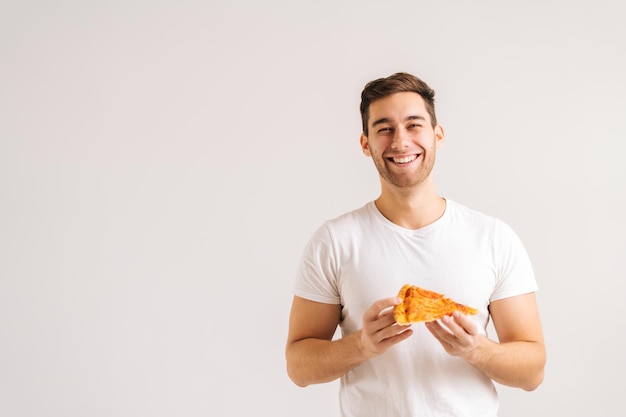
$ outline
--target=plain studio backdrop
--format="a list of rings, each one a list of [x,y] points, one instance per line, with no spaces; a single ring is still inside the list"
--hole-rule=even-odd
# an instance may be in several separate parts
[[[545,382],[533,393],[499,386],[502,416],[622,416],[625,341],[623,330],[625,230],[626,32],[618,1],[453,2],[399,1],[238,2],[234,1],[25,1],[3,1],[0,15],[0,416],[240,416],[251,410],[260,415],[337,416],[337,382],[298,389],[286,376],[284,350],[296,263],[307,239],[322,222],[378,197],[379,183],[373,163],[360,152],[359,94],[367,81],[399,71],[415,72],[436,90],[438,117],[448,136],[436,163],[436,184],[441,195],[505,220],[519,233],[532,259],[540,289],[538,295],[548,350]]]

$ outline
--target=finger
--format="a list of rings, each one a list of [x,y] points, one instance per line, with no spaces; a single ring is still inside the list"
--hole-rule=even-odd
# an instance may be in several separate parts
[[[393,326],[395,331],[387,337],[382,339],[380,343],[384,348],[385,350],[392,345],[396,344],[408,338],[413,334],[413,330],[407,327]],[[402,329],[399,332],[398,329]]]
[[[396,323],[394,308],[390,306],[390,308],[384,310],[379,313],[378,319],[379,321],[383,321],[388,324],[392,324]]]
[[[478,332],[478,328],[475,322],[468,316],[461,313],[462,312],[455,311],[453,314],[454,321],[462,328],[463,328],[465,332],[471,335],[476,335]]]
[[[391,332],[385,330],[396,324],[393,315],[387,315],[381,317],[374,321],[369,323],[364,323],[364,327],[366,327],[373,332],[377,332],[386,331],[385,335]]]
[[[440,321],[432,321],[430,322],[426,322],[425,325],[430,332],[440,340],[445,340],[449,338],[454,336],[449,329],[441,325]]]
[[[461,338],[465,338],[469,335],[471,336],[477,334],[477,328],[474,322],[470,319],[462,314],[458,312],[454,312],[453,316],[446,316],[441,319],[443,323],[456,337]]]
[[[441,319],[445,328],[449,329],[447,336],[441,336],[441,340],[445,340],[452,350],[459,352],[464,351],[473,345],[475,336],[468,333],[465,328],[460,325],[457,321],[456,317],[448,316]]]
[[[366,310],[363,316],[363,322],[372,322],[379,318],[382,311],[386,309],[394,306],[402,302],[401,298],[395,297],[391,297],[376,301]]]
[[[435,339],[439,341],[446,350],[452,349],[452,343],[448,340],[451,336],[453,338],[454,336],[450,334],[450,332],[442,326],[436,321],[428,322],[424,324],[429,331],[435,338]]]
[[[395,344],[409,337],[413,334],[413,330],[409,327],[399,326],[394,326],[398,329],[401,329],[393,336],[387,339],[385,339],[390,341],[394,344]]]
[[[465,333],[465,331],[456,321],[453,316],[445,316],[441,318],[441,321],[446,328],[453,334],[458,337],[461,333]]]
[[[376,319],[376,320],[369,322],[364,321],[363,326],[363,330],[368,334],[374,336],[379,340],[391,337],[396,334],[400,333],[410,328],[410,324],[402,326],[397,325],[393,312],[385,312]]]
[[[376,329],[381,320],[369,323],[369,326],[363,326],[361,337],[362,337],[362,341],[367,351],[374,355],[380,354],[393,345],[399,343],[412,335],[413,331],[407,326],[398,326],[393,323],[381,329]]]

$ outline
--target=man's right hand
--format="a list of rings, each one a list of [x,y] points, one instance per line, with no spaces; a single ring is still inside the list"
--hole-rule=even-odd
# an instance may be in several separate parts
[[[410,337],[413,333],[410,325],[398,325],[395,320],[393,313],[393,307],[403,301],[397,297],[391,297],[376,301],[366,311],[363,316],[363,327],[361,333],[361,342],[365,355],[370,358],[377,356],[383,353],[392,346]]]

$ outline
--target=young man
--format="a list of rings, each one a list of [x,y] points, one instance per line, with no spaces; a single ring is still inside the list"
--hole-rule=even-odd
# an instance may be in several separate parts
[[[524,247],[512,229],[498,219],[479,213],[437,194],[432,173],[437,149],[444,143],[444,129],[437,123],[434,107],[434,91],[419,78],[404,72],[369,82],[362,92],[361,111],[363,126],[360,142],[363,153],[372,159],[380,175],[381,192],[378,198],[362,207],[325,223],[315,233],[306,247],[299,267],[290,318],[286,355],[288,375],[298,386],[305,386],[340,379],[340,408],[343,416],[497,416],[498,402],[494,382],[533,391],[542,381],[546,357],[540,319],[535,297],[537,287],[532,267]],[[476,316],[454,314],[438,321],[402,326],[396,324],[391,309],[401,300],[394,296],[406,282],[433,291],[480,310]],[[497,334],[497,341],[487,338],[486,329],[490,316]],[[332,340],[337,326],[341,328],[342,337]]]

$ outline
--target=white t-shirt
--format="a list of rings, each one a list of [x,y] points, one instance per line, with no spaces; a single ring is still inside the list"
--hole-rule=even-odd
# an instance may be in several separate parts
[[[482,335],[486,334],[489,317],[488,306],[492,301],[536,291],[537,287],[531,263],[521,242],[512,229],[503,222],[448,200],[445,212],[436,222],[417,230],[405,229],[387,220],[378,210],[373,202],[327,222],[316,231],[305,248],[298,271],[295,287],[295,295],[318,302],[342,305],[341,331],[344,336],[361,329],[363,313],[375,300],[395,296],[405,282],[440,293],[456,301],[479,309],[479,313],[473,317]],[[414,333],[410,338],[394,346],[380,356],[370,359],[342,376],[340,383],[340,408],[344,417],[417,416],[496,416],[498,407],[497,393],[491,379],[461,359],[447,354],[421,322],[412,326]]]

